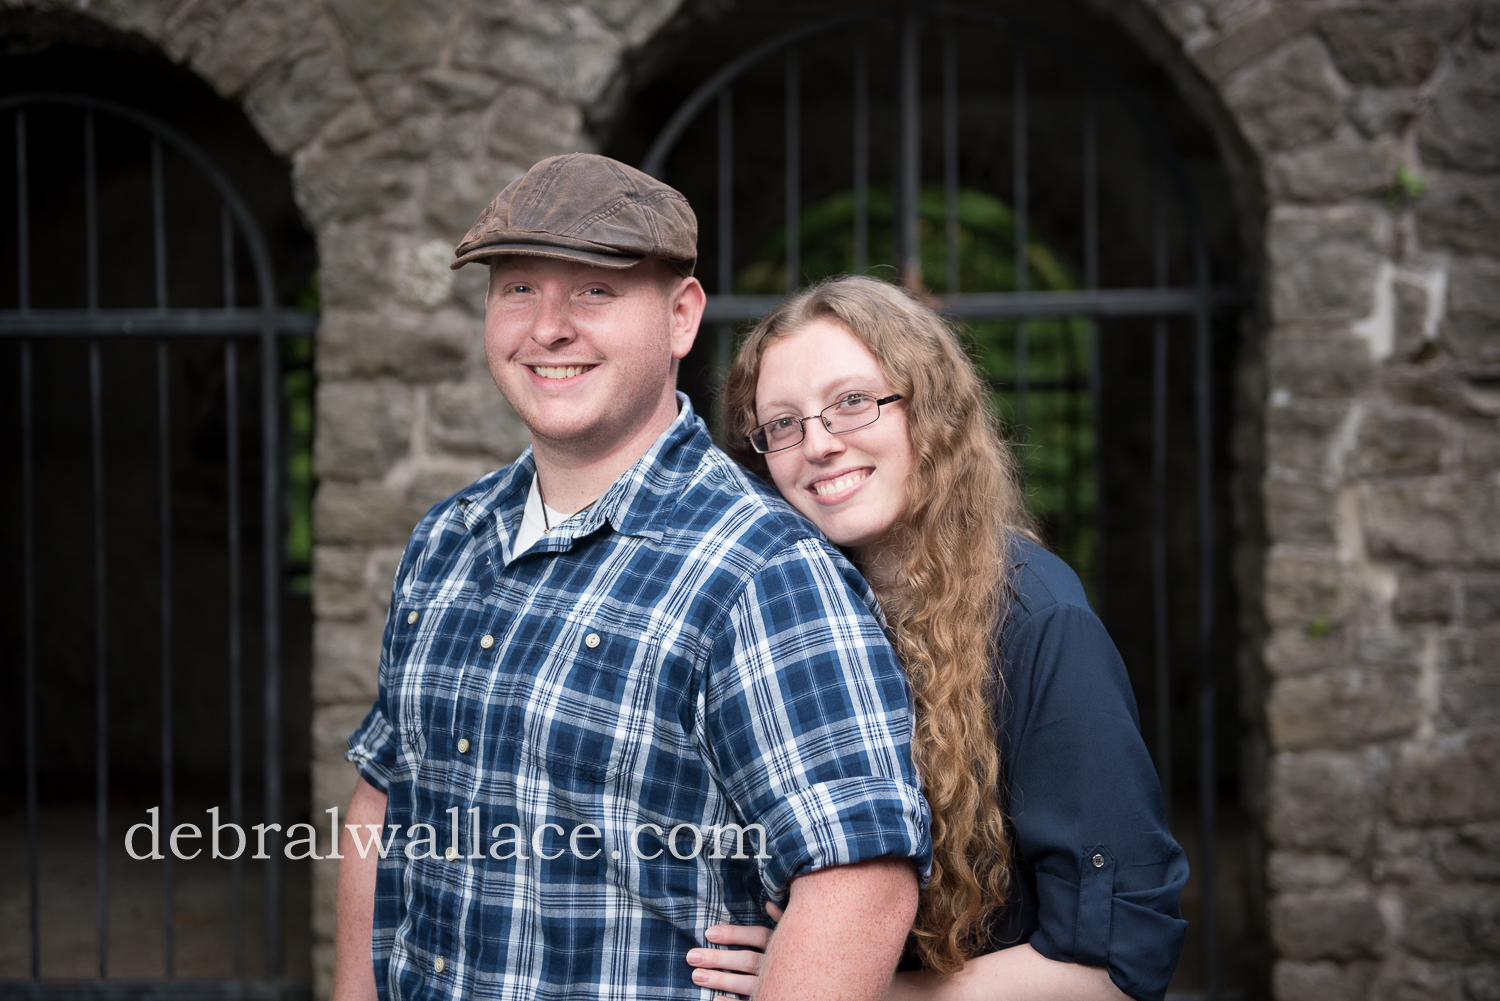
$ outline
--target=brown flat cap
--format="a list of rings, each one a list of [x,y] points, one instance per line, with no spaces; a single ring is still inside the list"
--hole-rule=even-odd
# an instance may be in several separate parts
[[[664,259],[684,275],[690,275],[696,262],[697,221],[686,198],[673,188],[621,162],[597,154],[571,153],[542,160],[501,192],[483,211],[458,247],[452,269],[500,255],[521,254],[577,261],[609,268],[627,268],[650,256]]]

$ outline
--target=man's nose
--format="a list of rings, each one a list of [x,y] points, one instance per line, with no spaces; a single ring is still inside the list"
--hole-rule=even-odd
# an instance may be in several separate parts
[[[845,451],[846,446],[841,437],[832,433],[828,430],[821,417],[811,417],[803,422],[804,436],[801,446],[805,458],[810,461],[821,461]]]
[[[568,342],[575,337],[563,297],[542,293],[534,321],[531,336],[534,341],[544,347],[554,347]]]

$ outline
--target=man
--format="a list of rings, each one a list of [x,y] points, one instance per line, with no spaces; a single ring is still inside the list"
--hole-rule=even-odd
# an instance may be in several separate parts
[[[523,457],[433,507],[414,531],[397,573],[382,649],[379,696],[347,753],[361,774],[348,814],[352,831],[387,831],[380,850],[361,852],[346,829],[339,876],[335,998],[707,997],[682,957],[714,922],[757,920],[763,897],[787,903],[763,970],[761,998],[878,998],[885,990],[916,908],[917,880],[930,862],[926,809],[911,766],[905,680],[872,612],[873,597],[850,565],[789,507],[715,448],[675,382],[677,364],[691,348],[706,299],[695,278],[696,218],[678,191],[602,156],[576,154],[544,160],[495,198],[457,249],[456,264],[489,263],[485,352],[494,381],[533,434]]]

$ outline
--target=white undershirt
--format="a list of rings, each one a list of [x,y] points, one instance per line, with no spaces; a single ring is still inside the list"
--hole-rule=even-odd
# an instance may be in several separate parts
[[[574,515],[558,511],[543,503],[539,489],[537,477],[534,475],[523,513],[523,517],[512,548],[513,557],[525,552],[548,532],[547,524],[554,528]],[[543,513],[545,507],[545,522]]]

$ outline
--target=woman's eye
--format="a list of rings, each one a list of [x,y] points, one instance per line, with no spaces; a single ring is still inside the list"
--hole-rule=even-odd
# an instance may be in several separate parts
[[[843,407],[850,408],[861,406],[867,401],[868,397],[866,394],[856,393],[848,395],[839,401],[839,405]]]
[[[770,431],[777,432],[788,430],[796,425],[796,418],[786,417],[774,421],[770,423]]]

